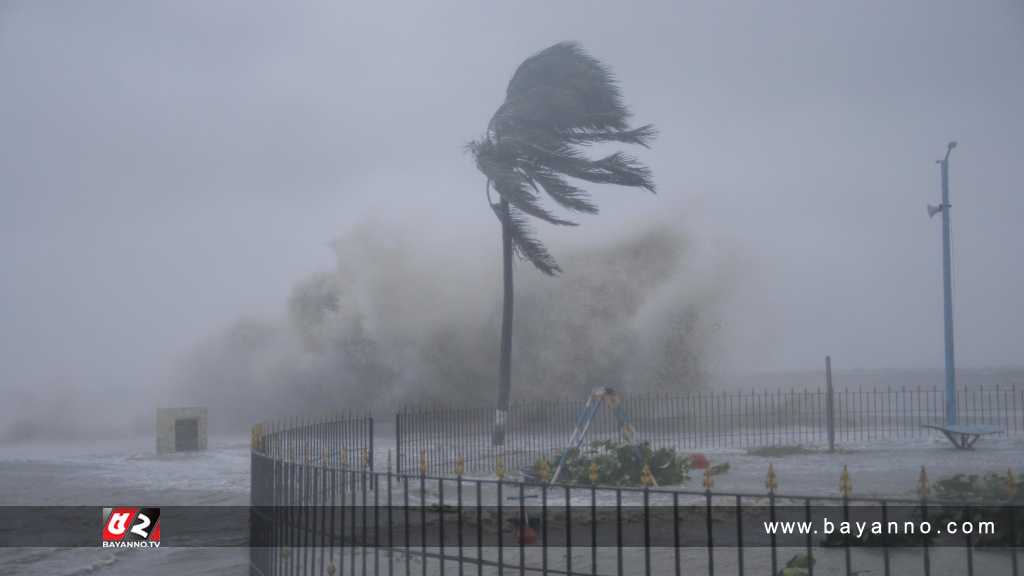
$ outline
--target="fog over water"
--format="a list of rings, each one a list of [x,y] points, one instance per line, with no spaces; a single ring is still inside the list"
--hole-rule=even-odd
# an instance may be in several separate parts
[[[1019,164],[1024,154],[1024,5],[1011,0],[976,3],[909,1],[882,5],[842,3],[537,3],[283,4],[238,2],[0,2],[0,440],[150,429],[157,404],[209,404],[226,430],[268,417],[348,406],[385,410],[399,403],[443,401],[478,404],[494,400],[500,317],[500,235],[479,174],[463,146],[483,133],[514,69],[525,57],[557,41],[575,40],[614,69],[637,122],[656,124],[660,137],[639,155],[653,170],[659,194],[594,187],[601,213],[570,229],[537,228],[566,272],[549,279],[518,262],[513,398],[574,394],[603,383],[644,391],[775,382],[779,372],[816,370],[827,353],[844,369],[888,374],[887,381],[937,379],[942,360],[940,226],[924,209],[939,200],[938,160],[952,138],[961,142],[951,157],[957,360],[970,373],[1024,365],[1020,215],[1024,210]]]

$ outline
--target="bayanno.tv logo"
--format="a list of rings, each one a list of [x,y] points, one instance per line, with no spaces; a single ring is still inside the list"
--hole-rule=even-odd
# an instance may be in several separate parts
[[[103,508],[102,539],[102,548],[158,548],[160,544],[160,525],[159,520],[160,508],[130,507]]]

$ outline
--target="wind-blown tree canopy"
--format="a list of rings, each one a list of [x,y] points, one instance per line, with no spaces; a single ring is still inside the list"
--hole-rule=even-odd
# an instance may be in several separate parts
[[[498,398],[493,439],[495,445],[502,445],[510,395],[513,304],[513,252],[529,261],[544,274],[555,275],[561,271],[556,261],[534,234],[528,222],[530,216],[555,225],[576,225],[571,221],[559,217],[540,204],[541,190],[558,204],[572,212],[595,213],[599,210],[578,182],[603,183],[643,188],[655,192],[650,170],[633,158],[619,152],[593,160],[584,153],[587,146],[602,143],[648,144],[655,134],[652,125],[629,128],[629,114],[610,70],[575,43],[566,42],[554,45],[527,59],[518,67],[507,88],[505,101],[490,120],[485,138],[469,145],[478,167],[487,178],[486,191],[490,203],[502,226],[503,280],[503,306]],[[490,198],[492,187],[500,198],[496,203]]]
[[[561,271],[556,261],[535,235],[528,222],[528,216],[556,225],[576,225],[552,212],[540,204],[541,190],[559,205],[572,212],[597,214],[598,208],[578,182],[621,185],[656,191],[650,170],[635,159],[620,152],[593,159],[584,154],[588,145],[606,143],[636,144],[646,147],[656,134],[652,125],[630,128],[630,115],[611,71],[574,42],[563,42],[552,46],[525,60],[516,71],[508,85],[505,100],[490,120],[485,138],[469,145],[479,169],[487,178],[487,194],[493,189],[504,202],[491,202],[496,214],[510,234],[515,252],[545,274],[554,275]]]

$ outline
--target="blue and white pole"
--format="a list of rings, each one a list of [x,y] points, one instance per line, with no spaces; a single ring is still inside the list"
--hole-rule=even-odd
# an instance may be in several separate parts
[[[948,144],[945,157],[937,162],[941,169],[942,193],[942,204],[938,206],[928,206],[928,212],[930,217],[941,211],[942,215],[943,267],[944,307],[945,378],[946,423],[948,427],[958,423],[955,377],[955,370],[953,332],[952,288],[951,271],[950,216],[949,185],[949,157],[952,150],[958,144],[954,141]]]

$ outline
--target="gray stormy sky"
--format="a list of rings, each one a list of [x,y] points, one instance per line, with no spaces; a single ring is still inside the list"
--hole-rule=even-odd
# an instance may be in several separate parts
[[[59,382],[124,389],[155,382],[183,351],[240,315],[279,315],[291,285],[306,273],[333,265],[326,242],[367,219],[389,222],[430,235],[434,243],[485,242],[498,255],[497,226],[482,199],[482,181],[461,145],[482,132],[518,62],[555,41],[574,39],[614,68],[639,122],[655,122],[662,134],[644,158],[653,166],[660,195],[612,189],[596,192],[603,214],[568,232],[542,230],[545,239],[581,242],[653,218],[681,222],[702,242],[736,245],[750,266],[737,299],[730,367],[761,369],[816,368],[828,352],[846,367],[939,367],[941,354],[940,224],[925,217],[925,203],[939,201],[939,159],[949,138],[961,141],[952,159],[958,359],[962,365],[1020,365],[1024,328],[1020,267],[1024,125],[1024,3],[985,0],[977,2],[458,2],[0,2],[0,387],[28,388]]]

